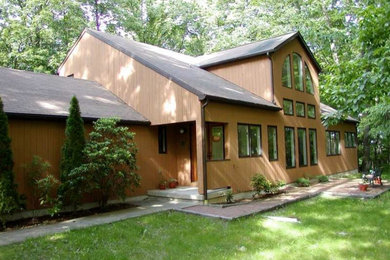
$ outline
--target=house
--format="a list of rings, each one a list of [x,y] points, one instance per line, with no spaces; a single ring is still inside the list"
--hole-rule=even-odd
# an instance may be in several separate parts
[[[39,153],[32,150],[21,152],[26,139],[17,141],[19,137],[31,139],[34,125],[36,133],[35,149],[44,145],[51,150],[49,160],[57,169],[61,144],[63,139],[64,120],[51,120],[66,115],[67,102],[74,93],[79,98],[82,114],[89,121],[99,117],[118,116],[136,133],[136,140],[139,150],[138,158],[139,170],[142,179],[141,188],[132,194],[144,194],[146,190],[156,188],[161,176],[177,178],[180,185],[197,186],[199,194],[207,195],[206,190],[230,186],[235,192],[250,190],[250,178],[257,173],[262,173],[270,179],[292,182],[300,177],[332,174],[357,170],[356,120],[350,117],[337,125],[325,128],[321,122],[321,113],[334,113],[334,109],[320,103],[318,78],[321,68],[299,32],[291,33],[204,56],[193,57],[110,34],[85,28],[58,70],[59,77],[28,73],[34,80],[25,80],[5,93],[5,110],[11,116],[10,123],[11,138],[18,144],[13,144],[17,164],[23,162],[34,153]],[[29,104],[27,108],[12,112],[10,98],[14,94],[22,99],[18,105]],[[4,98],[3,87],[14,82],[12,75],[5,83],[0,80],[0,95]],[[38,91],[19,86],[35,80]],[[23,93],[27,93],[36,100],[29,102]],[[25,73],[9,70],[9,74]],[[11,92],[20,87],[20,94]],[[33,111],[38,103],[40,111]],[[48,134],[56,129],[56,134]]]

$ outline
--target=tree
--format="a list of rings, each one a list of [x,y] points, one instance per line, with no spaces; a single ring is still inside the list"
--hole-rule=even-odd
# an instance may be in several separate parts
[[[62,148],[62,154],[60,168],[61,172],[60,177],[61,184],[58,191],[59,200],[66,205],[71,203],[74,207],[79,203],[80,197],[80,191],[78,185],[80,183],[73,179],[70,173],[73,169],[79,167],[83,162],[84,157],[83,152],[86,143],[85,138],[84,123],[81,117],[79,104],[77,98],[73,96],[70,103],[69,114],[66,122],[65,137],[65,141]]]
[[[140,176],[135,172],[137,168],[136,163],[136,157],[137,149],[134,140],[134,133],[130,132],[127,127],[117,126],[119,119],[108,118],[97,120],[94,124],[94,130],[89,134],[90,139],[84,150],[86,157],[86,162],[71,172],[71,176],[76,176],[89,187],[88,190],[96,194],[100,207],[105,207],[110,197],[116,197],[125,198],[127,189],[132,189],[139,186],[140,182]]]
[[[3,103],[0,97],[0,219],[4,223],[4,215],[10,214],[16,210],[20,209],[20,205],[19,196],[16,189],[16,185],[14,182],[13,166],[14,166],[12,153],[11,146],[11,140],[9,136],[8,129],[8,119],[3,109]]]

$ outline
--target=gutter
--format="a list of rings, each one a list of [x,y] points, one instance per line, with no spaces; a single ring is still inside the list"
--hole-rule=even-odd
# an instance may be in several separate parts
[[[202,163],[203,169],[203,184],[204,198],[204,202],[206,205],[208,200],[207,187],[207,157],[206,153],[207,149],[206,144],[206,137],[205,133],[206,129],[205,124],[205,109],[209,102],[208,98],[207,100],[206,98],[204,102],[202,102],[201,111],[201,118],[202,138],[202,159],[203,165]]]

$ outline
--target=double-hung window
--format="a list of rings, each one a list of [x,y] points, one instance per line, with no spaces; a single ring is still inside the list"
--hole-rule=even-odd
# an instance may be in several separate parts
[[[340,132],[336,131],[326,131],[326,152],[328,156],[333,155],[339,155],[341,154],[340,147]]]
[[[261,126],[259,125],[242,124],[238,124],[237,128],[238,130],[238,151],[239,157],[253,157],[260,156],[262,155],[261,142]]]
[[[295,150],[295,137],[294,128],[292,127],[285,127],[285,145],[286,163],[286,167],[288,168],[292,168],[296,167]]]

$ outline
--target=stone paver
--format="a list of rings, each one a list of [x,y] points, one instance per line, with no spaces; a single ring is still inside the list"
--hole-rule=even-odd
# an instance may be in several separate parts
[[[53,224],[45,225],[41,225],[29,228],[22,229],[3,232],[0,232],[0,246],[23,241],[27,239],[51,234],[98,225],[110,223],[126,219],[168,210],[172,210],[195,205],[199,203],[198,201],[182,200],[173,200],[166,198],[148,198],[139,201],[135,201],[134,204],[139,206],[133,208],[89,216],[65,221]]]
[[[287,192],[267,199],[258,200],[245,204],[241,204],[236,206],[224,207],[217,207],[210,205],[196,205],[181,209],[182,212],[223,219],[227,220],[231,220],[275,209],[300,200],[306,199],[325,193],[329,195],[348,197],[373,198],[390,189],[390,185],[387,183],[383,186],[370,187],[368,192],[359,191],[358,186],[359,180],[343,179],[336,179],[326,183],[317,184],[310,187],[304,188],[290,187]]]

